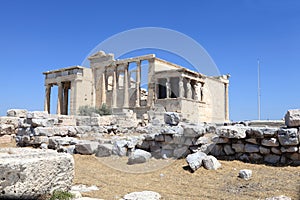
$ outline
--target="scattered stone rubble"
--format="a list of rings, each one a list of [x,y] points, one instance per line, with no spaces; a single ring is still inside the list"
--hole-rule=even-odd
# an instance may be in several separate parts
[[[7,143],[14,139],[20,147],[30,146],[43,149],[0,149],[0,173],[1,177],[0,198],[7,197],[32,198],[52,191],[56,189],[69,189],[74,174],[74,162],[71,154],[76,153],[88,155],[94,154],[98,157],[104,157],[113,155],[128,156],[128,164],[137,164],[147,162],[151,157],[158,158],[185,158],[191,169],[195,171],[202,166],[210,170],[216,170],[222,166],[217,159],[235,159],[255,163],[265,163],[277,165],[300,165],[300,151],[299,147],[300,139],[299,131],[300,125],[300,110],[289,110],[285,117],[285,126],[281,121],[253,122],[249,121],[245,122],[218,124],[195,124],[180,120],[179,113],[166,113],[159,119],[152,116],[144,117],[142,121],[138,122],[135,115],[128,110],[119,115],[86,117],[78,116],[51,115],[42,111],[30,112],[26,110],[14,109],[8,111],[6,117],[0,117],[0,143]],[[239,177],[248,180],[252,173],[246,170],[240,170]],[[123,199],[141,199],[136,197],[139,193],[125,195]],[[154,199],[160,199],[160,194],[152,194]],[[53,176],[50,183],[46,179]],[[153,123],[148,123],[148,119]],[[283,125],[278,128],[278,124]],[[19,159],[21,155],[23,159]]]
[[[4,136],[8,136],[10,139],[15,137],[17,142],[18,146],[29,146],[54,149],[60,152],[76,153],[89,155],[94,154],[99,157],[111,156],[112,155],[125,156],[136,155],[135,150],[143,150],[151,153],[151,156],[157,158],[184,158],[188,155],[199,151],[209,155],[214,156],[219,159],[231,160],[235,159],[253,163],[265,163],[277,165],[300,165],[300,155],[299,142],[300,140],[298,118],[299,110],[289,110],[285,116],[287,127],[284,123],[277,121],[248,121],[236,123],[216,124],[196,124],[180,121],[180,117],[178,113],[172,113],[168,112],[159,120],[155,120],[152,115],[147,117],[156,123],[145,124],[145,122],[139,123],[145,126],[138,126],[138,122],[135,117],[134,113],[124,110],[123,114],[119,115],[90,117],[76,116],[53,115],[40,111],[29,112],[25,110],[18,110],[9,110],[6,117],[0,117],[0,127],[1,132],[0,141],[4,142]],[[278,123],[284,126],[277,127]]]

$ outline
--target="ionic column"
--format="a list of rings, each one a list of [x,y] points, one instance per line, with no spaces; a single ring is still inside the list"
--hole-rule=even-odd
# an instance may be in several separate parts
[[[229,119],[229,103],[228,88],[229,84],[227,83],[223,84],[225,85],[225,120],[228,121]]]
[[[171,87],[170,83],[170,79],[168,76],[166,83],[166,98],[170,98],[171,94]]]
[[[147,106],[149,106],[150,107],[154,105],[154,102],[156,98],[155,95],[155,83],[154,79],[155,65],[155,60],[153,59],[149,59],[148,61],[149,65],[148,72],[148,89]]]
[[[45,94],[44,107],[44,111],[48,112],[49,114],[50,112],[50,103],[51,89],[51,85],[49,84],[45,86]]]
[[[117,77],[116,70],[118,69],[115,69],[113,73],[113,86],[112,91],[113,89],[112,94],[112,106],[113,108],[117,108],[117,79],[116,81]]]
[[[62,114],[63,109],[62,105],[63,107],[63,87],[61,82],[59,82],[58,85],[58,92],[57,107],[57,114]]]
[[[65,82],[63,89],[63,108],[62,112],[63,110],[62,114],[67,115],[68,113],[68,97],[69,99],[68,94],[68,86]]]
[[[136,107],[140,107],[140,92],[141,76],[141,61],[137,61],[136,63],[137,67],[136,76]]]
[[[184,88],[183,77],[179,77],[179,97],[182,98],[184,97]]]
[[[105,72],[102,73],[101,88],[101,104],[106,104],[106,76]]]
[[[124,68],[124,96],[123,107],[128,108],[129,106],[129,94],[128,87],[129,89],[128,84],[128,64],[126,64],[126,66]]]
[[[188,78],[186,83],[187,85],[186,89],[187,87],[187,97],[188,99],[192,99],[192,91],[191,80],[189,79]]]

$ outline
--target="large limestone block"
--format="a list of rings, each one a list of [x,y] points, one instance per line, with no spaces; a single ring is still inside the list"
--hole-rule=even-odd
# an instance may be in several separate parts
[[[47,119],[39,118],[31,118],[33,119],[28,119],[28,123],[32,125],[34,127],[53,127],[53,126],[58,124],[58,119],[54,118],[45,118]]]
[[[294,109],[292,110],[288,110],[285,116],[285,124],[289,127],[300,127],[300,109]]]
[[[169,125],[174,126],[178,125],[178,124],[180,121],[180,117],[178,113],[174,112],[167,112],[165,113],[164,114],[164,122]]]
[[[298,145],[299,143],[299,134],[298,129],[294,128],[289,128],[291,129],[283,129],[279,130],[278,135],[278,139],[280,144],[283,146]]]
[[[44,111],[31,111],[33,112],[28,112],[26,117],[28,118],[26,119],[45,119],[49,117],[49,116],[48,112]]]
[[[49,137],[49,143],[48,148],[55,149],[57,149],[61,147],[62,146],[74,145],[78,143],[79,142],[77,138],[69,137],[64,137],[56,136],[52,136],[54,137]]]
[[[19,119],[15,117],[8,117],[2,116],[4,117],[0,117],[0,124],[14,125],[13,126],[15,127],[13,128],[18,128],[19,123]]]
[[[112,152],[114,155],[125,156],[126,156],[127,152],[127,141],[122,139],[120,140],[118,140],[113,143],[113,147]]]
[[[136,149],[135,151],[130,154],[132,155],[130,155],[128,160],[128,164],[136,164],[148,162],[151,157],[151,153],[148,152],[140,149]]]
[[[22,148],[4,148],[0,150],[0,199],[34,199],[41,195],[52,193],[55,190],[67,190],[71,187],[74,174],[74,161],[71,155],[63,153],[58,153],[52,150],[42,150]]]
[[[9,109],[11,110],[7,110],[7,116],[9,117],[13,117],[26,118],[27,113],[28,111],[24,109]]]
[[[221,163],[213,156],[209,155],[210,156],[205,157],[202,162],[203,162],[203,165],[205,169],[212,170],[216,170],[221,167]]]
[[[60,115],[56,118],[58,118],[58,124],[62,126],[76,126],[76,120],[75,116]]]
[[[16,131],[13,125],[9,124],[0,124],[0,135],[8,135],[15,134]]]
[[[52,137],[54,135],[54,131],[53,127],[38,127],[34,129],[34,135],[39,136],[43,136]]]
[[[191,154],[186,157],[186,161],[189,165],[192,170],[195,171],[202,166],[202,161],[208,156],[204,153],[199,151],[198,152]]]
[[[204,135],[206,131],[206,128],[204,126],[191,124],[183,124],[182,126],[184,130],[184,136],[189,137],[199,137]]]
[[[157,200],[161,199],[161,195],[159,193],[151,191],[143,191],[141,192],[133,192],[125,195],[121,200]]]
[[[112,155],[112,153],[113,145],[111,144],[99,144],[97,149],[96,152],[95,156],[98,157],[107,157]]]
[[[94,154],[97,150],[99,144],[98,142],[86,140],[86,141],[83,140],[81,141],[77,144],[75,146],[75,152],[81,154],[85,155],[89,155]]]
[[[219,135],[221,137],[230,138],[234,138],[238,139],[245,138],[246,136],[246,132],[248,128],[243,126],[222,126],[217,128],[217,135]]]

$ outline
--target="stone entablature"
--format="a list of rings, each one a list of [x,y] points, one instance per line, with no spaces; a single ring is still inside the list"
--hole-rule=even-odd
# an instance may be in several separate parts
[[[44,73],[45,77],[46,94],[45,99],[45,111],[50,112],[50,95],[52,86],[57,85],[58,89],[57,114],[77,114],[78,107],[87,105],[99,107],[104,104],[113,109],[126,109],[137,110],[146,112],[153,109],[158,104],[162,103],[166,111],[175,111],[181,113],[182,116],[193,122],[220,122],[229,121],[229,104],[228,95],[229,75],[225,75],[218,77],[210,77],[158,58],[153,54],[145,55],[132,58],[120,59],[115,60],[113,54],[107,54],[101,51],[89,57],[91,68],[77,66],[50,71]],[[142,73],[147,74],[147,94],[142,96]],[[68,90],[71,90],[69,98]],[[170,99],[173,101],[166,101]]]
[[[62,114],[66,115],[71,114],[75,115],[78,109],[81,105],[91,105],[92,93],[92,85],[91,87],[92,82],[91,69],[78,66],[71,66],[73,67],[64,68],[56,70],[44,72],[45,78],[45,104],[44,109],[50,114],[50,106],[51,88],[54,86],[58,86],[57,109],[57,114]]]

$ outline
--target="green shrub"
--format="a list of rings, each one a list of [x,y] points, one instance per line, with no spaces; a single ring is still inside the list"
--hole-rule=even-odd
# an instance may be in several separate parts
[[[99,114],[101,116],[106,115],[110,115],[111,113],[110,107],[109,109],[106,105],[107,104],[102,104],[102,106],[97,108],[98,107],[86,106],[88,105],[79,107],[79,115],[84,116],[92,116],[93,114],[94,113]]]
[[[106,104],[101,104],[103,105],[99,108],[95,110],[98,112],[95,112],[101,116],[104,115],[111,115],[111,109],[106,106]]]
[[[65,191],[55,190],[52,195],[50,199],[48,200],[70,200],[75,197],[74,196],[74,195],[69,192]]]

